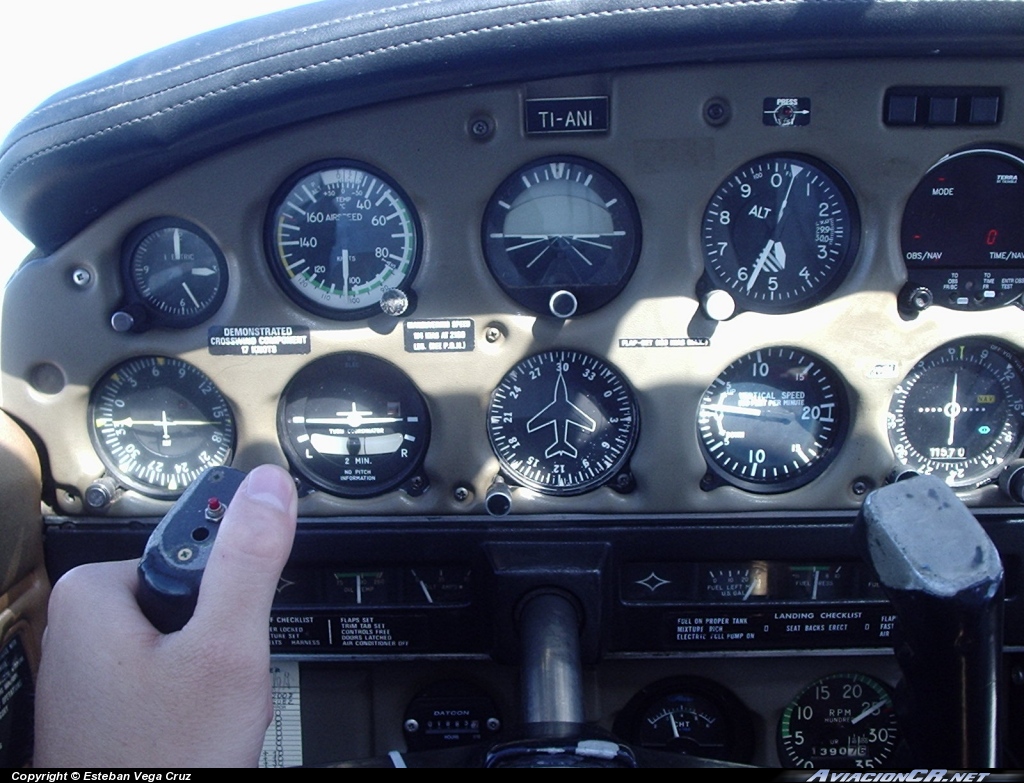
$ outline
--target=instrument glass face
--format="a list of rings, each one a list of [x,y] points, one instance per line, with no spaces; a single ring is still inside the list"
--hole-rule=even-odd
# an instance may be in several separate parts
[[[230,405],[210,379],[194,366],[176,358],[152,356],[129,360],[108,371],[93,390],[89,407],[90,434],[99,455],[110,473],[123,485],[155,498],[175,498],[208,467],[228,464],[235,448],[235,425]]]
[[[628,190],[612,173],[597,164],[581,158],[564,156],[537,160],[512,173],[497,189],[485,209],[482,234],[483,248],[488,267],[503,290],[516,301],[535,312],[564,318],[589,313],[608,303],[625,287],[636,265],[641,245],[640,215]]]
[[[848,426],[848,408],[844,386],[837,372],[820,358],[792,347],[771,347],[749,353],[728,366],[704,393],[699,406],[697,428],[706,462],[717,479],[749,491],[764,493],[783,492],[802,486],[821,474],[836,456]]]
[[[361,319],[380,312],[382,300],[391,289],[408,292],[419,265],[422,248],[420,221],[411,201],[394,180],[370,166],[350,161],[324,161],[302,170],[287,181],[274,197],[267,221],[266,244],[270,267],[285,292],[303,308],[333,319]]]
[[[492,394],[487,418],[489,439],[504,471],[513,481],[546,494],[575,495],[595,489],[616,476],[628,461],[638,436],[639,412],[633,392],[617,370],[597,357],[574,350],[553,350],[527,357],[508,372]]]
[[[227,263],[221,250],[206,232],[188,221],[170,218],[162,218],[145,223],[134,230],[126,242],[123,273],[131,298],[140,301],[151,326],[185,328],[199,324],[213,315],[225,298],[228,281]]]
[[[307,365],[294,376],[283,391],[278,410],[278,433],[288,460],[294,470],[316,488],[344,497],[369,497],[395,489],[420,469],[429,443],[430,417],[425,400],[410,379],[395,366],[377,357],[355,352],[345,352],[326,356]]]
[[[892,757],[899,740],[899,729],[891,690],[889,686],[873,677],[858,673],[836,673],[822,678],[810,684],[793,699],[783,711],[777,731],[777,747],[780,760],[784,766],[799,768],[883,768]]]
[[[823,300],[840,285],[855,258],[859,241],[859,217],[854,197],[840,175],[821,161],[796,155],[780,155],[755,159],[733,172],[717,190],[706,208],[702,231],[706,271],[712,287],[727,291],[742,309],[768,313],[793,313]]]
[[[981,338],[968,338],[939,347],[924,357],[898,386],[891,400],[887,421],[890,444],[900,465],[909,470],[936,475],[953,487],[975,486],[993,479],[1005,463],[1019,454],[1024,436],[1024,366],[1019,356],[1002,343]]]

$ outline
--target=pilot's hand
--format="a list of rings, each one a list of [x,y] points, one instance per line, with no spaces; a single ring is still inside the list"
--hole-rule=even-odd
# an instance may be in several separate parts
[[[136,604],[137,561],[92,564],[73,569],[58,581],[51,596],[36,697],[36,766],[125,766],[163,768],[256,765],[271,714],[271,686],[269,670],[269,618],[272,600],[293,541],[297,509],[295,487],[287,471],[268,465],[254,469],[241,485],[222,522],[201,585],[195,614],[182,630],[165,636],[151,626]]]

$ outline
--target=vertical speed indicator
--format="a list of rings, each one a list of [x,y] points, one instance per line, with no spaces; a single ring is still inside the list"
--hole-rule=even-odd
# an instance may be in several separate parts
[[[704,393],[700,401],[697,428],[709,472],[703,485],[708,490],[725,482],[746,490],[761,493],[776,493],[798,488],[820,475],[836,455],[848,427],[848,408],[844,386],[837,372],[819,357],[792,347],[769,347],[752,352],[738,359],[725,369]]]

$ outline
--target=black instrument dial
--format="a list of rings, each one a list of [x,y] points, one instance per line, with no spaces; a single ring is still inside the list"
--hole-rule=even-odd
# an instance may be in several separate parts
[[[746,763],[752,759],[754,745],[754,729],[750,713],[734,694],[714,682],[699,677],[676,677],[653,683],[635,695],[621,711],[614,725],[614,733],[626,741],[643,747],[701,757]]]
[[[977,148],[962,151],[946,156],[932,167],[918,185],[907,202],[902,221],[901,243],[909,279],[906,291],[912,295],[921,287],[928,288],[935,304],[959,310],[980,310],[1005,305],[1019,298],[1024,288],[1024,161],[1019,155],[1000,149]]]
[[[606,304],[622,290],[633,273],[641,247],[640,219],[630,192],[613,174],[593,162],[567,155],[535,161],[517,170],[500,185],[486,207],[483,224],[483,247],[486,261],[496,280],[509,296],[534,312],[564,318],[588,313]]]
[[[534,355],[522,361],[506,374],[491,396],[487,419],[490,442],[507,476],[518,483],[546,494],[571,495],[587,492],[607,482],[622,471],[632,452],[639,431],[639,413],[634,394],[618,372],[599,358],[574,350],[553,350]]]
[[[293,300],[312,312],[334,319],[364,318],[381,311],[382,301],[392,289],[408,293],[421,257],[421,232],[419,219],[406,193],[387,175],[364,164],[347,161],[324,161],[302,170],[287,181],[275,195],[267,218],[266,243],[268,258],[275,277]]]
[[[727,367],[704,393],[700,402],[697,426],[705,458],[712,472],[707,479],[707,489],[716,486],[715,476],[742,489],[764,493],[783,492],[802,486],[821,474],[835,456],[847,429],[848,411],[844,386],[836,371],[820,358],[792,347],[774,347],[755,351],[740,358]]]
[[[285,386],[278,408],[278,433],[290,465],[313,486],[343,497],[367,497],[385,493],[410,480],[406,489],[416,495],[426,489],[426,477],[418,474],[429,443],[430,420],[426,402],[410,379],[395,366],[381,359],[361,353],[347,352],[326,356],[307,365]]]
[[[896,750],[899,733],[891,691],[886,684],[870,676],[858,673],[836,673],[822,678],[810,684],[793,699],[784,710],[778,727],[777,742],[780,761],[784,766],[796,768],[878,768],[886,765]]]
[[[954,487],[975,486],[993,478],[1007,460],[1018,456],[1024,436],[1024,367],[1018,355],[1003,344],[979,338],[968,338],[939,347],[923,358],[897,388],[891,401],[887,421],[890,442],[899,463],[908,470],[936,475]]]
[[[859,218],[855,200],[840,175],[820,161],[795,155],[761,157],[734,171],[719,187],[704,212],[703,239],[708,287],[727,291],[741,308],[764,313],[791,313],[823,300],[839,286],[856,255],[859,239]]]
[[[133,231],[126,241],[122,267],[126,290],[124,308],[134,319],[133,328],[137,331],[150,327],[184,328],[196,325],[207,319],[218,309],[226,294],[228,275],[227,266],[223,253],[205,231],[191,223],[180,219],[162,218],[145,223]]]
[[[93,389],[89,407],[90,434],[99,455],[110,473],[123,485],[157,498],[175,498],[208,467],[224,465],[230,461],[235,443],[235,426],[230,406],[212,381],[197,368],[179,359],[153,356],[130,360],[111,369]]]

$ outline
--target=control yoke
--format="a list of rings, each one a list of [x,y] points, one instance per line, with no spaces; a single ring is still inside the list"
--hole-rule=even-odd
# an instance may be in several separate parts
[[[904,677],[897,691],[896,705],[914,763],[935,767],[960,768],[992,768],[1001,765],[998,700],[1003,631],[1003,568],[995,546],[976,519],[945,483],[933,476],[921,475],[878,489],[866,498],[854,529],[863,555],[873,566],[899,617],[893,644]]]

